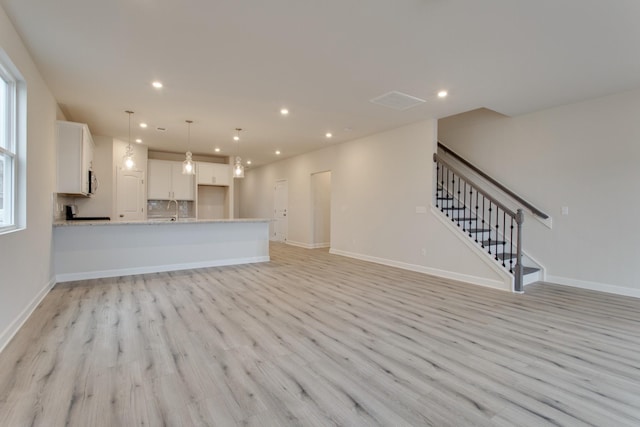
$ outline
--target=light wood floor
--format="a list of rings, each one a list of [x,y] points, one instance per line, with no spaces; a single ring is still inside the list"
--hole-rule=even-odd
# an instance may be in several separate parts
[[[325,250],[308,250],[273,244],[270,263],[86,281],[56,286],[0,356],[0,426],[171,426],[226,425],[275,426],[293,425],[404,426],[528,426],[557,425],[640,426],[640,300],[541,284],[528,286],[525,295],[514,295],[331,255]]]

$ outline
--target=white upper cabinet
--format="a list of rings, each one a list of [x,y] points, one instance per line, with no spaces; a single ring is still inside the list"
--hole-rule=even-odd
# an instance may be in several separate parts
[[[57,176],[56,191],[59,193],[88,196],[89,192],[89,171],[92,167],[94,148],[94,143],[88,127],[86,124],[63,121],[57,121],[56,126],[57,142]]]
[[[159,160],[148,160],[147,199],[152,200],[168,200],[172,199],[179,200],[194,200],[195,194],[194,175],[182,175],[182,162]]]
[[[229,165],[225,164],[201,162],[197,162],[197,181],[198,185],[205,185],[228,186],[230,185],[231,175],[231,169]]]

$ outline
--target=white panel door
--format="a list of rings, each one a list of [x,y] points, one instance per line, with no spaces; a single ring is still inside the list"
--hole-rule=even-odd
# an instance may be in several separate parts
[[[288,219],[287,215],[288,205],[288,181],[284,180],[276,181],[274,193],[274,216],[275,220],[274,229],[273,240],[284,242],[287,240],[288,230]]]
[[[117,177],[117,205],[118,221],[140,220],[145,219],[144,204],[145,205],[143,171],[132,171],[119,169]]]

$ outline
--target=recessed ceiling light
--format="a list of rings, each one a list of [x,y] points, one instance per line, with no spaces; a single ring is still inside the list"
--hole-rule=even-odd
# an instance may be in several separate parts
[[[216,152],[216,153],[221,151],[221,149],[217,147],[213,150]]]
[[[326,139],[327,138],[332,138],[332,133],[328,132],[325,134]]]
[[[247,163],[249,165],[253,164],[252,163],[251,160],[247,160],[246,164]]]
[[[282,153],[278,150],[276,150],[275,153],[276,155],[280,155]]]
[[[163,84],[159,81],[154,81],[153,83],[152,81],[152,86],[157,89],[159,89],[163,87]]]
[[[147,128],[148,125],[145,123],[140,123],[139,127],[140,126],[142,128]]]
[[[240,139],[238,135],[237,135],[233,137],[234,141],[239,141],[239,139]]]
[[[139,139],[139,138],[134,141],[137,143],[142,143],[142,139]]]
[[[281,115],[285,116],[289,114],[289,110],[286,108],[282,108],[280,111]]]
[[[448,93],[446,90],[442,90],[437,93],[439,94],[437,94],[439,98],[443,98],[447,97]]]

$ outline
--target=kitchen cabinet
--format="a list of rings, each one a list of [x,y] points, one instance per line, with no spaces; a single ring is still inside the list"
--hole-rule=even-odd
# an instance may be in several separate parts
[[[204,185],[229,186],[231,178],[231,169],[229,165],[225,164],[201,162],[197,162],[197,185]]]
[[[147,181],[148,185],[147,192],[147,199],[152,200],[168,200],[172,199],[179,200],[194,200],[195,192],[194,175],[182,175],[182,162],[150,159],[148,162]]]
[[[89,172],[92,168],[94,148],[94,143],[87,124],[62,121],[56,121],[56,151],[57,169],[56,192],[65,194],[89,196]]]

